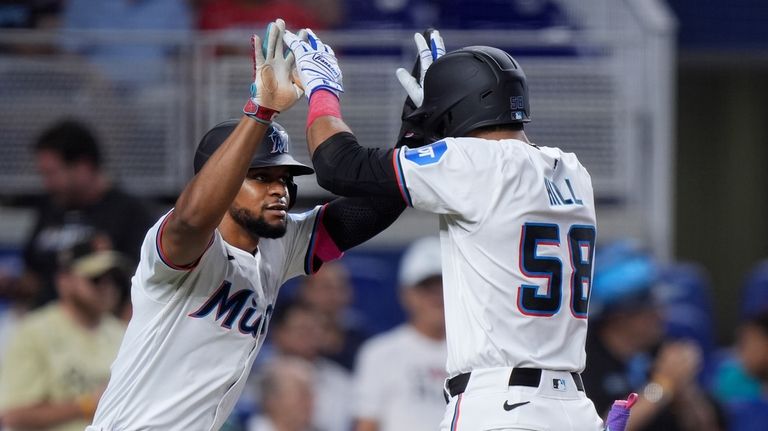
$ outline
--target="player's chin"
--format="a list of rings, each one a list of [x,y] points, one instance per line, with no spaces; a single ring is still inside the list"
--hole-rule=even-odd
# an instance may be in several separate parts
[[[265,238],[279,238],[285,235],[287,226],[287,222],[285,218],[277,218],[273,220],[269,217],[264,217],[266,223],[262,227],[259,232],[259,236]]]

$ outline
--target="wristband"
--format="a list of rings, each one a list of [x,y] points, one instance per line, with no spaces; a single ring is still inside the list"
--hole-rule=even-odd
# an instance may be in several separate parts
[[[307,117],[307,130],[316,119],[322,116],[332,116],[341,119],[341,113],[339,99],[332,91],[324,89],[319,89],[312,93],[309,102],[309,111]]]
[[[263,124],[269,125],[279,113],[279,111],[259,105],[260,104],[255,103],[253,99],[249,99],[247,103],[243,109],[243,113],[249,117]]]

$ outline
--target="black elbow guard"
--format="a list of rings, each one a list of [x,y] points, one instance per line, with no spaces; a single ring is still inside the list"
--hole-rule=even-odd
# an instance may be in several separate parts
[[[314,153],[312,160],[316,173],[318,184],[323,188],[335,194],[342,196],[372,196],[401,197],[392,163],[393,149],[365,148],[359,145],[354,135],[346,132],[341,132],[330,137],[319,146]]]

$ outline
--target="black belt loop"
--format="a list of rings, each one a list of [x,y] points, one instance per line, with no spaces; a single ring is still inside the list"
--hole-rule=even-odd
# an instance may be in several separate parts
[[[535,368],[514,368],[510,374],[508,382],[509,386],[516,386],[539,387],[543,370]],[[457,396],[465,391],[470,379],[471,373],[463,373],[448,380],[447,387],[451,397]],[[584,392],[583,382],[579,373],[570,372],[571,375],[578,391]]]

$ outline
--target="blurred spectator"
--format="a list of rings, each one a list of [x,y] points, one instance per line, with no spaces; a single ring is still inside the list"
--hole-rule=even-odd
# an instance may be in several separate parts
[[[260,384],[261,404],[263,411],[263,415],[251,419],[248,424],[247,431],[310,431],[314,430],[311,425],[314,407],[313,390],[313,383],[314,379],[312,365],[300,358],[278,357],[263,368]]]
[[[364,344],[358,359],[356,373],[356,431],[389,431],[437,429],[445,410],[445,400],[441,389],[447,376],[445,364],[447,353],[443,305],[440,246],[439,238],[429,237],[420,240],[411,245],[402,258],[398,277],[402,302],[408,317],[408,322],[387,332],[374,337]]]
[[[141,243],[146,232],[154,220],[139,200],[127,194],[112,184],[102,169],[102,154],[95,136],[83,125],[74,121],[63,121],[45,130],[34,146],[37,165],[47,194],[37,211],[37,222],[26,244],[24,252],[26,270],[38,280],[39,291],[37,303],[42,304],[55,298],[54,279],[57,264],[56,255],[97,231],[106,234],[111,245],[118,251],[137,262]]]
[[[348,269],[339,261],[325,263],[319,271],[303,280],[298,291],[298,300],[307,304],[323,315],[327,326],[321,348],[321,354],[352,370],[357,351],[362,343],[366,338],[366,333],[363,327],[363,316],[349,307],[354,297]]]
[[[715,379],[714,391],[717,397],[725,403],[732,429],[742,431],[756,431],[765,429],[765,425],[768,421],[768,310],[759,313],[755,313],[740,325],[736,347],[736,360],[725,361],[721,366]]]
[[[725,359],[719,368],[715,379],[714,386],[715,395],[724,402],[764,399],[768,402],[768,310],[753,313],[740,324],[737,333],[737,338],[734,358]]]
[[[322,0],[318,1],[304,0],[198,0],[199,7],[198,18],[198,28],[202,30],[214,30],[237,29],[253,32],[256,27],[264,26],[278,17],[284,19],[288,27],[294,31],[303,28],[322,29],[334,26],[338,23],[341,14],[337,0]]]
[[[138,31],[155,31],[162,32],[191,30],[193,26],[193,14],[187,0],[66,0],[61,27],[65,30],[109,30],[131,32],[118,38],[99,39],[89,35],[85,38],[81,36],[66,35],[64,42],[67,50],[84,55],[115,83],[129,90],[136,90],[136,86],[164,82],[163,78],[169,71],[167,59],[174,46],[157,40],[131,41],[131,37],[142,36]]]
[[[306,304],[296,302],[276,307],[271,324],[272,341],[277,354],[283,356],[295,356],[312,363],[314,374],[313,388],[315,404],[312,423],[315,428],[322,431],[343,431],[349,429],[351,422],[352,381],[349,373],[342,367],[334,362],[320,356],[321,342],[325,326],[323,315]]]
[[[114,281],[125,269],[126,259],[116,252],[100,249],[100,242],[94,237],[60,253],[59,258],[61,262],[56,277],[56,285],[60,299],[26,316],[21,320],[0,364],[0,417],[9,430],[33,429],[82,430],[89,424],[100,396],[108,380],[110,366],[116,355],[125,327],[109,313],[117,303],[120,293]]]
[[[604,417],[615,399],[624,399],[631,392],[638,392],[641,397],[634,407],[627,430],[692,430],[703,431],[724,429],[717,407],[707,396],[696,380],[701,364],[701,352],[695,343],[688,341],[663,341],[664,327],[659,303],[654,295],[660,272],[658,266],[650,256],[624,243],[618,243],[598,251],[590,304],[590,330],[586,344],[587,366],[582,375],[587,392],[598,410]]]

